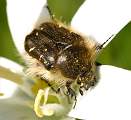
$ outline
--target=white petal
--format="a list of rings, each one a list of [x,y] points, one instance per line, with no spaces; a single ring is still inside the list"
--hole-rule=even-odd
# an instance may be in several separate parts
[[[3,57],[0,57],[0,78],[4,78],[19,84],[22,84],[23,82],[21,72],[22,74],[23,67],[14,62],[7,59]]]
[[[38,118],[35,114],[33,110],[34,109],[32,109],[27,106],[20,103],[14,103],[16,102],[10,99],[9,98],[7,102],[7,100],[0,101],[0,109],[1,107],[0,112],[0,120],[62,120],[62,118],[58,117],[50,117]],[[69,119],[66,120],[73,120],[75,120],[71,118],[71,119],[68,118],[68,117],[64,117]]]
[[[30,96],[33,96],[32,93],[33,95],[32,91],[32,87],[33,81],[29,80],[27,80],[27,77],[26,79],[23,73],[23,67],[14,62],[2,57],[0,57],[0,92],[2,92],[6,95],[2,96],[3,98],[11,96],[17,87],[18,84],[20,88],[21,87],[22,90]],[[13,83],[17,83],[17,85],[15,84]],[[7,79],[6,81],[4,80]]]
[[[58,116],[48,117],[38,118],[33,110],[32,106],[33,102],[31,98],[24,93],[19,89],[12,97],[8,99],[0,100],[0,120],[74,120],[73,118],[65,116]]]
[[[101,78],[98,84],[92,91],[88,91],[84,96],[79,96],[79,99],[77,103],[76,108],[71,111],[70,116],[74,117],[74,116],[82,119],[91,120],[131,120],[131,93],[130,95],[131,87],[131,71],[128,71],[123,69],[104,65],[100,67],[100,72]]]
[[[31,120],[36,119],[34,120],[38,119],[33,111],[29,106],[29,105],[31,101],[24,93],[20,92],[18,93],[14,96],[12,96],[12,97],[8,99],[0,100],[0,120],[24,120],[22,119],[27,120]]]
[[[12,71],[13,72],[17,73],[21,73],[23,71],[23,67],[16,63],[6,58],[2,57],[0,57],[0,66],[3,67],[4,67]]]
[[[46,5],[46,0],[20,0],[22,1],[14,0],[7,0],[7,12],[9,24],[12,35],[15,42],[16,46],[21,53],[23,53],[24,49],[24,44],[25,36],[31,32],[33,28],[39,24],[43,21],[50,19],[49,13],[48,13],[47,9],[44,8],[45,3]]]
[[[75,28],[79,31],[89,36],[91,36],[97,40],[98,42],[102,43],[108,39],[111,35],[116,34],[130,21],[131,21],[131,15],[130,13],[131,9],[130,4],[131,6],[131,0],[87,0],[78,11],[74,18],[73,17],[72,26]]]
[[[76,119],[67,116],[61,115],[60,116],[57,110],[57,109],[61,108],[60,105],[53,104],[51,105],[52,104],[45,106],[48,108],[52,108],[56,110],[55,116],[49,117],[38,118],[35,113],[33,109],[33,103],[34,103],[32,99],[26,94],[19,89],[17,89],[17,90],[13,96],[7,99],[6,99],[1,100],[0,98],[0,120],[74,120]]]
[[[29,120],[38,119],[33,112],[33,111],[26,106],[24,105],[15,104],[14,101],[12,101],[9,99],[10,102],[6,101],[8,102],[4,101],[1,101],[0,104],[1,109],[0,110],[0,119],[3,120],[24,120],[22,119],[26,120]]]
[[[1,78],[0,79],[0,93],[4,93],[2,94],[4,95],[0,96],[0,99],[3,99],[11,97],[14,93],[17,88],[17,85],[14,83],[5,79]]]
[[[6,79],[10,79],[14,80],[15,82],[18,82],[16,81],[15,80],[17,79],[12,77],[16,77],[19,78],[18,72],[19,73],[23,72],[22,71],[22,66],[18,65],[18,64],[7,59],[2,57],[0,57],[0,85],[0,92],[4,94],[3,96],[0,96],[0,98],[6,98],[12,96],[12,95],[16,89],[17,87],[18,86],[14,83],[10,81],[3,79],[6,78]],[[5,74],[9,76],[2,75],[2,76],[1,75],[2,73],[3,75],[4,70],[5,72],[9,72]],[[22,83],[20,82],[18,81],[19,82],[17,83]],[[3,78],[1,78],[1,77],[5,77]],[[11,74],[12,72],[12,76]]]

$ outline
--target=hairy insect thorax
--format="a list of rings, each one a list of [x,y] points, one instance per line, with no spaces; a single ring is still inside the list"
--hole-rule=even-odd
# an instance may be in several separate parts
[[[26,52],[33,58],[35,62],[31,64],[32,69],[34,69],[33,75],[39,76],[42,79],[50,83],[56,83],[58,87],[65,86],[69,86],[74,82],[76,82],[80,87],[80,93],[83,94],[81,89],[83,89],[83,88],[87,90],[90,86],[94,85],[96,76],[95,75],[95,61],[96,53],[95,46],[96,48],[94,41],[91,41],[81,36],[65,27],[61,26],[58,24],[54,22],[44,22],[38,29],[34,29],[31,34],[27,35],[27,36],[25,40],[25,48]]]

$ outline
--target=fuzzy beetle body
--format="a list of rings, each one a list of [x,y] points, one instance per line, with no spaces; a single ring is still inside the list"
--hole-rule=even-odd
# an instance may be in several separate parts
[[[67,88],[68,95],[75,96],[75,92],[72,88],[72,83],[77,83],[79,86],[79,90],[82,96],[83,94],[83,89],[87,90],[96,83],[96,67],[95,63],[96,53],[96,44],[95,42],[88,39],[86,39],[80,35],[72,31],[64,26],[62,26],[55,22],[44,22],[38,29],[34,29],[31,34],[27,35],[27,36],[25,40],[25,49],[29,56],[33,59],[34,63],[32,62],[29,66],[29,72],[33,74],[31,75],[37,76],[41,79],[46,81],[53,89],[58,90],[63,87]]]

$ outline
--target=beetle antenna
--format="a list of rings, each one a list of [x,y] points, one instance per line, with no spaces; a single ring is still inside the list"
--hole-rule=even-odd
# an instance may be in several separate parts
[[[112,35],[102,44],[97,46],[96,49],[96,50],[100,50],[103,49],[104,45],[114,36],[114,34]]]

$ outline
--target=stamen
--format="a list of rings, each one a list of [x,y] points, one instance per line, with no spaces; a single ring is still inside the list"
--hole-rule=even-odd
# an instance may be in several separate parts
[[[39,90],[35,100],[34,106],[34,110],[37,116],[39,117],[43,117],[45,115],[46,116],[50,116],[54,114],[54,111],[48,108],[49,109],[43,109],[42,106],[45,105],[46,105],[48,98],[50,88],[49,87],[44,90],[41,89]],[[41,100],[44,95],[44,100],[43,105],[39,105],[41,104]]]

